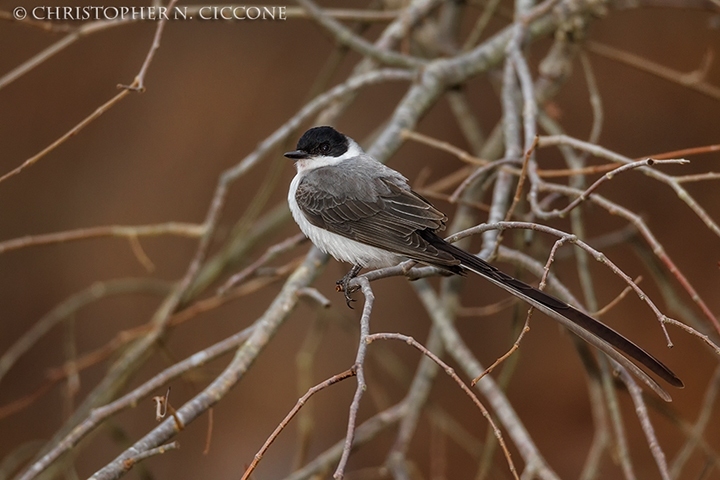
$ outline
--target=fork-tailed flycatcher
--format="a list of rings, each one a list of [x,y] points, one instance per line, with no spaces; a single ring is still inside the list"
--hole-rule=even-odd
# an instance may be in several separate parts
[[[297,173],[290,185],[288,200],[292,215],[302,231],[318,248],[338,260],[352,264],[353,268],[338,284],[349,300],[348,283],[364,267],[376,268],[395,265],[408,258],[457,275],[472,271],[560,322],[567,328],[630,370],[666,400],[670,401],[669,395],[650,377],[619,352],[629,356],[675,387],[683,387],[682,381],[662,363],[614,330],[564,302],[504,273],[483,260],[445,241],[436,233],[444,229],[447,217],[421,196],[411,189],[406,178],[364,152],[354,140],[328,126],[310,128],[299,140],[295,151],[285,153],[286,158],[294,159]]]

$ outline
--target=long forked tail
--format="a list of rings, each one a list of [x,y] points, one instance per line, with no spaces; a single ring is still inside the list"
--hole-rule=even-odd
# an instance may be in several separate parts
[[[460,261],[463,267],[477,274],[510,293],[522,299],[537,309],[558,321],[574,333],[602,351],[633,373],[666,401],[671,401],[670,396],[648,375],[625,357],[621,352],[635,360],[673,386],[683,388],[683,383],[668,367],[631,341],[606,325],[562,301],[508,275],[481,259],[441,239],[442,244],[433,242],[435,247],[451,254]]]

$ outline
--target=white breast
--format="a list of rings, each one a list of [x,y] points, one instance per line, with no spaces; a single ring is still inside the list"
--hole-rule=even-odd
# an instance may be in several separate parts
[[[302,171],[295,176],[290,185],[288,196],[288,202],[293,217],[303,233],[322,251],[331,255],[337,260],[364,267],[378,268],[397,264],[402,258],[390,252],[355,241],[312,225],[305,216],[298,205],[295,197],[298,186],[302,177]]]

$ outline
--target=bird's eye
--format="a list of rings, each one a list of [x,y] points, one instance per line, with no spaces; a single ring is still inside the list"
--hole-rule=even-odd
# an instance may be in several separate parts
[[[320,145],[320,148],[321,152],[326,153],[329,151],[329,144],[325,143],[324,143]]]

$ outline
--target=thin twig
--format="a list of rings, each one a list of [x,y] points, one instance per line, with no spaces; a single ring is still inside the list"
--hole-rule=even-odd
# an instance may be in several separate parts
[[[131,90],[142,93],[146,90],[145,83],[145,77],[156,52],[160,46],[160,41],[167,21],[167,17],[161,16],[158,22],[151,46],[141,67],[132,84],[128,85],[118,85],[118,88],[129,90]],[[178,0],[170,0],[166,6],[167,10],[171,12]]]
[[[583,51],[579,56],[585,77],[588,89],[590,103],[593,114],[593,121],[590,133],[588,139],[588,143],[598,143],[602,130],[604,115],[602,100],[595,75],[593,71],[592,64],[587,54]],[[671,157],[678,158],[682,156]]]
[[[626,286],[616,297],[602,308],[594,312],[593,311],[591,316],[600,317],[606,313],[613,308],[623,300],[632,290],[631,286]],[[632,280],[635,284],[639,284],[642,280],[642,276],[639,276]]]
[[[554,210],[552,213],[553,216],[564,217],[567,213],[575,208],[581,203],[585,201],[603,183],[613,179],[615,175],[626,171],[643,167],[647,167],[659,164],[686,164],[690,161],[683,159],[655,160],[649,158],[644,160],[638,161],[620,166],[607,173],[598,179],[571,202],[566,207],[561,210]]]
[[[46,234],[30,235],[0,242],[0,254],[10,251],[28,247],[53,244],[99,237],[118,237],[131,239],[146,236],[174,235],[190,238],[197,238],[203,235],[205,230],[203,225],[173,222],[159,224],[132,226],[115,225],[92,227]]]
[[[455,156],[462,161],[474,165],[481,166],[486,166],[492,162],[474,156],[448,142],[441,141],[431,137],[411,130],[406,129],[401,132],[402,139],[409,139],[449,153]]]
[[[365,299],[360,322],[360,338],[354,366],[353,369],[357,378],[357,386],[349,411],[348,426],[343,451],[336,469],[333,475],[334,480],[339,480],[343,478],[347,462],[352,449],[356,426],[356,421],[361,399],[366,387],[364,376],[364,363],[367,350],[369,332],[370,330],[370,318],[375,298],[368,280],[362,277],[358,279]]]
[[[708,83],[705,78],[709,64],[712,58],[712,53],[706,54],[700,67],[694,71],[686,73],[680,72],[660,64],[651,61],[646,58],[594,41],[589,41],[584,44],[588,50],[594,53],[602,56],[625,64],[635,68],[652,74],[664,79],[699,92],[704,94],[716,100],[720,100],[720,88]]]
[[[617,391],[613,381],[614,375],[611,374],[607,359],[602,358],[598,358],[598,364],[600,367],[603,391],[609,414],[610,422],[614,435],[615,453],[625,478],[629,480],[636,478],[632,461],[630,456],[627,436],[617,395]]]
[[[649,155],[647,157],[656,159],[683,158],[688,156],[699,155],[707,153],[712,153],[720,151],[720,144],[712,144],[704,146],[695,147],[666,152]]]
[[[626,370],[620,370],[620,378],[627,387],[634,405],[636,414],[646,438],[649,447],[659,471],[660,475],[663,480],[670,480],[670,475],[665,455],[661,447],[652,424],[650,420],[646,405],[643,399],[642,391],[635,381]]]
[[[104,104],[99,107],[92,113],[56,140],[36,154],[26,160],[20,165],[0,176],[0,183],[20,173],[25,169],[31,166],[51,152],[70,138],[76,135],[88,125],[98,118],[130,93],[130,90],[123,90]]]
[[[363,38],[357,35],[336,20],[324,13],[315,3],[310,0],[297,0],[298,3],[307,11],[309,15],[334,36],[338,42],[351,48],[362,54],[387,65],[408,68],[417,68],[425,64],[424,60],[412,57],[395,52],[378,48]]]
[[[281,254],[293,248],[307,238],[301,233],[288,238],[277,244],[273,245],[267,249],[265,253],[254,262],[240,272],[234,275],[229,279],[218,289],[217,294],[219,297],[225,295],[229,289],[240,283],[256,272],[258,269]]]
[[[700,332],[686,324],[677,320],[670,318],[666,318],[665,322],[678,327],[690,334],[699,338],[714,350],[715,354],[720,355],[720,346],[713,342],[711,338],[707,335]]]
[[[308,401],[311,396],[320,391],[352,376],[356,376],[356,372],[353,367],[341,373],[334,375],[323,382],[310,388],[305,395],[298,399],[297,403],[280,423],[268,438],[260,449],[255,455],[251,463],[246,469],[242,476],[241,480],[247,480],[255,469],[265,453],[281,432],[304,405]]]
[[[78,28],[56,25],[50,22],[31,22],[26,20],[18,23],[36,26],[40,26],[45,29],[58,29],[61,31],[67,31],[69,27],[72,31],[67,35],[24,62],[0,78],[0,89],[5,87],[52,57],[85,36],[105,30],[114,27],[128,24],[136,21],[129,16],[120,19],[107,21],[105,20],[97,21],[84,24]]]

